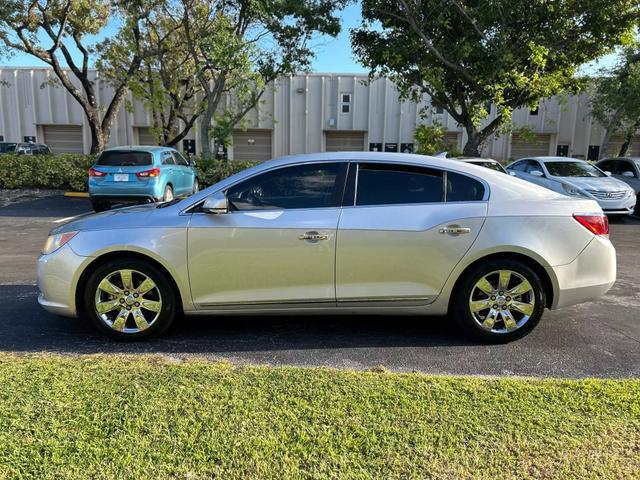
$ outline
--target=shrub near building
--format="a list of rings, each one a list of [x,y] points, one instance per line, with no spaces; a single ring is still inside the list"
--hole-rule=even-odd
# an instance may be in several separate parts
[[[91,155],[66,154],[52,155],[40,155],[34,156],[5,154],[0,156],[0,188],[9,189],[34,188],[53,189],[66,189],[76,191],[87,191],[88,168],[95,162],[95,156]],[[206,186],[211,185],[233,174],[257,164],[255,162],[220,160],[201,160],[194,158],[196,162],[196,171],[201,185]]]

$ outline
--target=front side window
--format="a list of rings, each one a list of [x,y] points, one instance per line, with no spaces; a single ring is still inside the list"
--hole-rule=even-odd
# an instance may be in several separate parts
[[[585,162],[563,162],[549,161],[545,163],[550,175],[558,177],[604,177],[606,175],[593,166]]]
[[[185,166],[189,166],[189,163],[179,152],[175,151],[174,150],[173,154],[175,161],[177,165]]]
[[[375,205],[414,204],[444,202],[443,175],[441,171],[422,167],[380,164],[360,164],[358,170],[356,197],[356,206]]]
[[[227,192],[227,197],[233,209],[242,211],[251,210],[325,208],[339,206],[341,200],[343,181],[341,175],[346,168],[346,164],[334,163],[324,163],[322,164],[309,164],[287,167],[274,170],[258,175],[230,188]]]
[[[101,154],[96,163],[97,165],[104,166],[141,166],[152,165],[152,156],[149,152],[135,151],[106,151]]]
[[[509,165],[509,170],[524,172],[526,168],[526,161],[519,161],[514,164],[510,166]]]
[[[175,165],[176,163],[173,156],[171,152],[163,152],[162,155],[162,164],[165,165]]]

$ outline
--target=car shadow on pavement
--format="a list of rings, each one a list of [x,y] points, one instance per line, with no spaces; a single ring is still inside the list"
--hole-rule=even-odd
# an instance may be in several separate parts
[[[258,316],[182,317],[159,338],[144,342],[124,343],[112,341],[98,333],[89,325],[78,319],[61,317],[45,312],[37,303],[37,286],[3,285],[0,289],[0,351],[25,352],[102,353],[150,353],[211,355],[248,352],[291,351],[309,350],[406,347],[458,346],[475,345],[460,334],[448,319],[443,317],[310,315]]]
[[[78,198],[66,197],[62,195],[56,195],[10,204],[4,207],[0,208],[0,217],[65,217],[70,217],[93,212],[89,199],[85,198]]]

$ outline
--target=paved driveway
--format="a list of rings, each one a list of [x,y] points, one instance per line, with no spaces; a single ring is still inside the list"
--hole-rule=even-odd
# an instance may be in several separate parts
[[[185,319],[159,339],[139,344],[120,344],[104,339],[78,320],[57,317],[41,310],[37,304],[34,261],[48,231],[57,221],[89,210],[88,200],[53,197],[0,208],[0,351],[32,352],[49,351],[66,353],[157,353],[177,357],[194,356],[228,360],[238,363],[266,363],[276,365],[326,366],[365,369],[381,366],[398,371],[420,371],[432,373],[493,375],[525,375],[567,377],[640,377],[640,221],[629,219],[611,222],[611,238],[618,251],[619,280],[608,295],[600,301],[546,313],[536,330],[524,339],[508,345],[494,346],[479,345],[462,338],[442,318],[394,317],[320,317],[316,316],[222,317]]]

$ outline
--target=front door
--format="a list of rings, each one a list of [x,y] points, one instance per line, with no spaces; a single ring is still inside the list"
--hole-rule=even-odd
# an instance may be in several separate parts
[[[216,215],[194,212],[190,224],[188,242],[189,272],[193,301],[200,309],[228,305],[301,304],[335,303],[335,241],[346,168],[346,163],[307,163],[275,169],[256,175],[229,188],[226,193],[232,210],[227,214]]]
[[[484,184],[464,175],[448,172],[445,186],[443,171],[421,167],[371,163],[359,165],[354,205],[343,208],[338,231],[336,267],[336,291],[338,304],[377,301],[410,301],[428,304],[437,297],[451,272],[473,243],[485,220],[487,209]],[[446,187],[448,202],[443,195]]]

